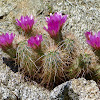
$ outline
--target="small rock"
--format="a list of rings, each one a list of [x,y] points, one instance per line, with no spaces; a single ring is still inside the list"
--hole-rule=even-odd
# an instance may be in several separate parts
[[[4,16],[14,9],[17,5],[16,1],[18,0],[0,0],[0,17],[3,16]]]
[[[100,100],[100,92],[98,87],[97,86],[96,82],[92,80],[89,81],[83,78],[79,78],[77,79],[73,79],[62,84],[58,86],[52,90],[50,96],[51,100]]]

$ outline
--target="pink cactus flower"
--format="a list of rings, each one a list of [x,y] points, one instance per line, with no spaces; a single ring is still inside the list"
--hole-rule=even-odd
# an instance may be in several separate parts
[[[18,23],[15,23],[19,26],[27,33],[32,31],[32,28],[35,23],[35,22],[32,15],[30,16],[24,16],[26,17],[22,16],[21,15],[20,22],[17,18],[16,21]]]
[[[41,42],[43,41],[42,36],[43,35],[36,35],[34,38],[33,36],[28,39],[28,45],[35,50],[41,47]]]
[[[92,32],[86,32],[85,34],[87,41],[87,43],[95,49],[98,49],[96,50],[100,49],[100,31],[94,35],[93,36]]]
[[[10,46],[11,46],[15,36],[15,34],[11,33],[12,34],[7,33],[5,34],[0,35],[0,48],[5,49],[6,48],[10,48]]]
[[[59,32],[63,25],[66,21],[67,19],[67,15],[61,16],[63,15],[59,12],[55,13],[54,15],[50,14],[50,18],[48,17],[46,17],[46,21],[48,25],[48,30],[45,26],[44,28],[49,34],[51,37],[52,38],[56,38]]]

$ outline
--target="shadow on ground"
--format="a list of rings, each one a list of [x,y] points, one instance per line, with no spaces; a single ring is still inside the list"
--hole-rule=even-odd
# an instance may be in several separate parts
[[[14,73],[18,72],[18,70],[19,66],[15,63],[15,61],[10,58],[3,57],[3,63],[7,65]]]

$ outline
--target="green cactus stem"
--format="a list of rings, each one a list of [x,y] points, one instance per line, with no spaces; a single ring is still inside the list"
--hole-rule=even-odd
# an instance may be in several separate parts
[[[17,49],[13,48],[13,46],[11,46],[5,50],[2,51],[6,53],[13,59],[14,58],[16,58],[16,50]]]
[[[37,53],[34,52],[33,54],[32,50],[27,46],[27,41],[22,41],[24,42],[20,42],[18,45],[17,51],[18,57],[17,58],[20,65],[20,67],[24,72],[24,74],[30,76],[30,77],[34,77],[35,74],[38,69],[38,68],[35,63],[35,61],[37,58]]]

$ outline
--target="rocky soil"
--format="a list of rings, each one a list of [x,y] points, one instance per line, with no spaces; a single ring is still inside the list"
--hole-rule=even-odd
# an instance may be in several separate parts
[[[11,33],[15,33],[17,37],[19,33],[15,24],[15,19],[19,19],[21,15],[33,15],[37,21],[37,22],[34,27],[38,29],[42,28],[45,24],[45,16],[47,16],[51,13],[53,13],[59,11],[63,13],[64,14],[68,14],[68,19],[63,27],[62,32],[63,30],[63,34],[67,34],[70,33],[74,34],[79,41],[82,48],[87,48],[87,44],[85,43],[85,39],[84,32],[89,30],[93,30],[95,32],[100,31],[100,0],[0,0],[0,34],[8,32]],[[64,83],[57,87],[53,90],[51,91],[47,91],[49,90],[45,89],[34,82],[32,83],[24,82],[24,80],[22,80],[22,77],[18,72],[14,73],[9,67],[4,64],[3,63],[3,57],[9,57],[1,51],[0,52],[0,100],[52,100],[100,100],[100,92],[95,82],[91,80],[92,81],[87,81],[83,78],[75,79],[72,80]]]

